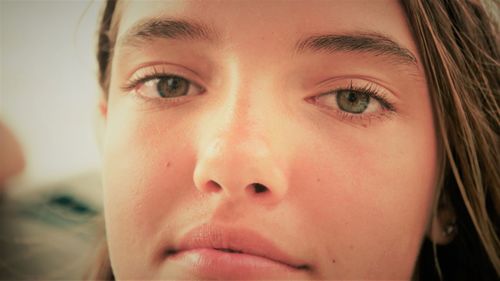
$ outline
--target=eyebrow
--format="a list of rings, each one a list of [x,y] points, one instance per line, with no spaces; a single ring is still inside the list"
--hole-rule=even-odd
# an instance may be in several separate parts
[[[177,20],[166,18],[153,18],[141,22],[135,25],[125,32],[118,41],[118,45],[122,46],[133,45],[146,41],[151,41],[159,38],[168,39],[199,40],[211,41],[218,37],[218,36],[214,29],[206,25],[192,21],[181,20]]]
[[[377,33],[354,33],[350,34],[338,34],[316,35],[307,37],[298,41],[295,46],[296,53],[303,53],[309,51],[323,51],[328,53],[341,52],[349,52],[370,53],[377,56],[386,56],[394,58],[398,64],[399,63],[413,65],[417,66],[417,60],[415,55],[409,50],[401,46],[387,36]]]
[[[415,66],[417,66],[417,60],[415,55],[411,51],[406,48],[401,46],[387,36],[377,32],[355,33],[344,34],[327,34],[310,36],[299,40],[295,45],[295,53],[315,52],[320,51],[329,53],[340,52],[347,52],[370,53],[377,56],[384,56],[393,58],[395,62]],[[118,45],[123,46],[134,45],[160,38],[174,40],[192,40],[213,41],[221,38],[216,30],[210,26],[190,20],[182,20],[170,18],[151,18],[134,25],[118,40]]]

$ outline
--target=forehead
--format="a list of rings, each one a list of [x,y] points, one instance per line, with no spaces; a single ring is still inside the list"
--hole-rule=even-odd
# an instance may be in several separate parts
[[[309,1],[238,1],[230,0],[210,1],[174,0],[172,1],[129,1],[119,2],[120,17],[119,21],[118,38],[122,37],[137,24],[153,18],[166,18],[193,21],[210,27],[227,42],[236,42],[240,46],[247,46],[264,48],[267,46],[272,48],[278,44],[289,44],[304,36],[318,34],[347,33],[355,32],[384,34],[402,46],[416,54],[416,48],[406,21],[406,17],[398,1],[386,0]]]

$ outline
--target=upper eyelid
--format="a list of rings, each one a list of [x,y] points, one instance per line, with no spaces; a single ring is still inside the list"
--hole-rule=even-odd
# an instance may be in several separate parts
[[[367,85],[371,88],[375,89],[379,93],[384,95],[384,97],[388,96],[392,99],[393,98],[399,100],[399,96],[397,92],[391,87],[382,81],[371,77],[365,76],[340,76],[338,77],[325,79],[317,83],[317,87],[314,92],[317,94],[329,93],[327,92],[330,91],[344,88],[348,88],[349,83],[358,88],[362,88]]]
[[[169,73],[164,74],[158,73],[160,74],[146,75],[141,78],[139,76],[137,80],[133,80],[126,82],[130,84],[125,84],[122,88],[122,90],[127,91],[131,91],[135,87],[140,84],[144,85],[144,83],[154,80],[158,80],[163,77],[178,77],[184,79],[189,83],[191,87],[195,87],[199,89],[204,93],[205,89],[197,84],[197,83],[191,80],[179,75],[173,74],[167,74]]]
[[[378,93],[382,93],[387,91],[382,88],[382,87],[372,82],[368,81],[358,81],[355,79],[350,79],[346,80],[342,80],[341,82],[333,81],[320,86],[318,92],[321,94],[326,94],[333,91],[344,89],[350,89],[351,87],[355,90],[364,89],[366,88],[377,92]]]
[[[202,88],[206,88],[203,81],[198,73],[181,65],[173,63],[165,63],[152,63],[144,64],[138,67],[130,74],[126,80],[125,84],[127,84],[131,81],[137,81],[146,77],[163,76],[175,76],[180,77]]]

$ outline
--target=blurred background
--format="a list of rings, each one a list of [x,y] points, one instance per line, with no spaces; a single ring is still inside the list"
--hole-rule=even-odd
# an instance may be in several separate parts
[[[96,76],[97,70],[95,62],[96,29],[102,1],[67,0],[47,1],[0,0],[0,119],[17,139],[24,155],[25,165],[21,172],[0,184],[0,280],[82,280],[96,252],[96,246],[104,235],[101,221],[100,184],[100,159],[95,132],[99,91]],[[2,160],[2,150],[0,146],[0,160]]]
[[[22,185],[32,187],[58,179],[86,171],[99,169],[99,155],[94,134],[94,120],[98,91],[94,58],[97,20],[101,5],[100,1],[67,0],[53,1],[39,1],[1,0],[0,4],[1,16],[1,28],[0,117],[17,137],[24,151],[27,165],[25,170],[16,181]]]

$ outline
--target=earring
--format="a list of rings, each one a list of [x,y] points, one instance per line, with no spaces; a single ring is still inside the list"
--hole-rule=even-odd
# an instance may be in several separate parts
[[[443,236],[449,238],[455,235],[458,229],[456,223],[456,221],[452,221],[454,222],[448,223],[444,226],[443,232]]]

